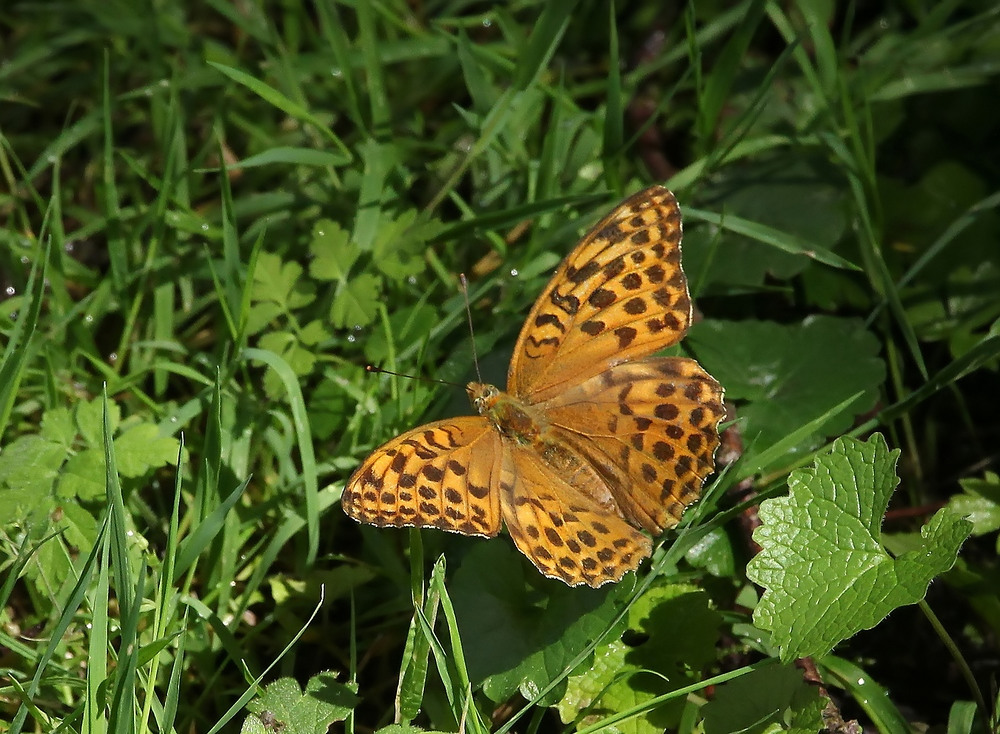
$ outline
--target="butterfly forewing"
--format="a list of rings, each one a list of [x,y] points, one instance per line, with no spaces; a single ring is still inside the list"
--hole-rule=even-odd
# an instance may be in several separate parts
[[[496,486],[499,479],[501,452],[500,438],[484,418],[478,417],[459,417],[428,424],[400,436],[377,449],[355,472],[345,486],[342,503],[345,512],[355,520],[381,526],[397,526],[433,527],[470,535],[495,536],[500,530],[500,496]]]
[[[614,364],[643,357],[681,340],[690,322],[691,305],[680,259],[681,221],[676,198],[663,187],[652,187],[627,199],[587,234],[561,265],[531,311],[518,339],[508,376],[508,391],[532,402],[542,402]]]

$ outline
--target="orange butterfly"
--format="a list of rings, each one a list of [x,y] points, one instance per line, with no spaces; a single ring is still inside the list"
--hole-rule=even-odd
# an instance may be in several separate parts
[[[685,507],[697,499],[705,478],[713,472],[719,422],[724,415],[722,387],[691,358],[648,356],[681,340],[691,322],[691,301],[681,265],[681,214],[674,195],[656,185],[625,200],[589,232],[563,262],[530,313],[517,341],[508,375],[508,393],[483,383],[469,382],[467,391],[479,415],[440,420],[409,431],[375,450],[346,483],[342,500],[344,511],[355,520],[381,526],[433,527],[469,535],[496,537],[503,519],[517,546],[543,574],[571,585],[616,582],[651,553],[652,542],[638,527],[656,535],[677,524]]]

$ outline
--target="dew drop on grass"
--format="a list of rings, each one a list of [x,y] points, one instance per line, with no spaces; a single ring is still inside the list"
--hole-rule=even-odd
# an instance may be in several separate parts
[[[5,290],[5,292],[8,297],[13,296],[16,294],[16,289],[12,286],[7,286]]]
[[[515,268],[511,268],[510,273],[511,277],[516,278],[519,276],[519,271]]]

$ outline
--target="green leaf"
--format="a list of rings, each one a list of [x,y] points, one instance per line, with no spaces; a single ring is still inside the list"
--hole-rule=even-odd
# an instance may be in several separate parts
[[[408,209],[394,219],[380,226],[373,244],[374,263],[379,270],[392,280],[399,281],[423,271],[427,265],[422,255],[429,241],[439,235],[444,228],[438,219],[422,220],[415,209]]]
[[[357,398],[349,392],[347,380],[353,377],[359,381],[363,370],[359,367],[354,369],[344,369],[338,377],[321,381],[309,394],[309,414],[313,435],[318,439],[325,440],[346,424],[357,404]]]
[[[0,482],[16,489],[30,489],[34,492],[49,492],[59,469],[66,457],[65,447],[36,435],[21,436],[4,448],[0,456]]]
[[[285,312],[281,305],[273,302],[264,301],[256,303],[251,306],[247,319],[246,328],[248,334],[253,335],[261,332]]]
[[[281,678],[268,685],[260,696],[248,705],[248,709],[257,715],[259,721],[273,732],[280,725],[282,734],[325,734],[332,723],[344,720],[359,702],[358,698],[348,686],[337,681],[334,673],[326,672],[312,676],[303,692],[294,678]]]
[[[477,542],[465,557],[449,586],[463,640],[469,641],[466,651],[469,674],[473,684],[482,682],[484,693],[495,702],[504,701],[519,690],[529,701],[559,675],[589,642],[604,631],[627,597],[631,584],[624,582],[596,590],[570,588],[558,581],[542,578],[531,567],[532,579],[545,594],[526,596],[525,561],[508,543],[497,541],[488,543]],[[543,700],[554,704],[563,694],[558,687]]]
[[[49,440],[62,445],[67,449],[71,448],[77,435],[77,429],[71,411],[64,407],[56,407],[47,410],[42,418],[39,435]]]
[[[305,325],[299,332],[298,336],[301,343],[310,346],[314,346],[326,339],[330,338],[332,335],[322,320],[314,320]]]
[[[946,507],[956,515],[966,518],[972,525],[972,535],[977,536],[986,535],[1000,530],[1000,476],[992,472],[986,472],[983,479],[971,478],[959,480],[964,493],[952,497]],[[1000,552],[1000,536],[997,537],[997,547]]]
[[[381,283],[378,277],[370,273],[362,273],[344,282],[335,295],[330,314],[332,321],[337,328],[352,328],[356,326],[366,326],[374,320],[377,313],[381,288]]]
[[[350,270],[360,255],[360,248],[350,240],[350,234],[337,223],[328,219],[321,219],[314,225],[309,248],[313,258],[309,266],[309,274],[318,280],[337,281],[346,279]]]
[[[796,448],[795,454],[818,448],[826,437],[845,432],[852,424],[855,416],[875,406],[885,374],[884,363],[878,358],[879,342],[858,320],[820,316],[807,318],[801,324],[787,325],[759,321],[733,322],[705,320],[693,326],[685,342],[691,348],[705,368],[725,387],[727,400],[746,401],[737,411],[745,443],[744,460],[748,460],[857,393],[864,392],[863,396],[851,403],[851,409],[825,421],[815,433]]]
[[[715,696],[702,708],[705,734],[729,734],[736,731],[745,734],[762,734],[766,731],[799,732],[803,734],[813,734],[824,729],[822,714],[826,702],[816,688],[804,682],[801,670],[792,666],[770,666],[753,671],[716,688]]]
[[[762,524],[752,535],[763,550],[747,565],[747,577],[767,589],[753,614],[756,625],[771,632],[783,662],[799,657],[824,655],[838,643],[859,631],[873,627],[897,607],[921,601],[932,578],[952,567],[961,544],[970,534],[973,525],[946,510],[938,511],[921,531],[922,547],[893,558],[882,548],[880,527],[891,495],[899,480],[894,471],[899,450],[889,451],[884,438],[878,433],[866,442],[845,438],[837,439],[830,453],[817,459],[813,468],[794,471],[789,478],[789,496],[762,502],[759,513]]]
[[[440,323],[441,318],[436,309],[424,303],[413,306],[404,306],[393,312],[389,318],[388,331],[393,340],[393,351],[390,350],[386,329],[375,329],[366,341],[364,348],[366,360],[378,365],[385,364],[391,353],[397,354],[401,351],[413,345],[421,345],[428,337],[435,326]]]
[[[277,255],[262,252],[258,257],[258,264],[254,271],[254,280],[252,290],[253,301],[268,301],[278,304],[288,311],[304,307],[314,300],[316,287],[310,280],[302,278],[303,268],[296,262],[283,263]]]
[[[89,446],[103,447],[103,422],[104,410],[103,401],[99,399],[84,401],[76,404],[74,408],[74,415],[77,428],[80,434]],[[108,419],[111,432],[116,432],[121,419],[121,408],[117,403],[111,402],[108,406]]]
[[[700,285],[719,282],[728,286],[760,287],[770,277],[788,279],[812,266],[814,259],[842,268],[851,266],[831,251],[845,233],[848,222],[845,212],[843,187],[830,179],[827,163],[796,157],[778,156],[768,161],[727,169],[725,176],[709,193],[710,211],[702,211],[683,204],[685,217],[685,269],[690,275],[701,274],[706,257],[716,250]],[[686,226],[698,220],[708,222],[711,226]]]
[[[695,568],[702,568],[718,578],[726,578],[733,577],[736,572],[736,556],[730,536],[721,528],[715,528],[704,535],[686,554],[686,558]]]
[[[161,436],[158,427],[151,423],[142,423],[127,430],[114,440],[117,468],[120,475],[133,478],[143,476],[152,469],[176,463],[179,445],[177,438]]]
[[[102,500],[106,494],[106,469],[103,449],[92,448],[84,450],[69,458],[60,474],[57,489],[57,496],[64,498],[76,497],[81,501],[88,502]]]
[[[585,708],[588,713],[583,723],[595,723],[608,714],[624,711],[687,685],[697,679],[698,671],[715,659],[721,616],[711,608],[708,594],[697,587],[683,584],[670,584],[651,588],[629,609],[628,624],[635,642],[629,645],[618,639],[596,650],[594,665],[581,667],[583,672],[570,678],[566,694],[558,706],[564,722],[574,721]],[[634,734],[652,734],[677,726],[686,699],[682,696],[615,726],[620,732]]]
[[[274,331],[264,334],[259,341],[259,347],[277,355],[285,362],[295,375],[301,377],[311,373],[317,360],[317,355],[301,343],[295,334],[285,331]],[[276,372],[269,370],[264,377],[264,384],[267,394],[274,398],[280,399],[287,394],[282,381]]]

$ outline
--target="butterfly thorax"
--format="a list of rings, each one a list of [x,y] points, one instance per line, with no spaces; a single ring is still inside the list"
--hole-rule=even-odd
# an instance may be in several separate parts
[[[466,386],[470,400],[480,415],[487,419],[494,428],[503,436],[523,445],[535,443],[548,425],[541,415],[529,405],[489,384],[471,382]]]
[[[584,458],[556,435],[548,420],[537,407],[525,402],[513,395],[504,392],[492,385],[472,382],[467,385],[467,391],[475,408],[499,433],[504,440],[511,441],[528,450],[569,485],[583,493],[605,510],[619,512],[604,480],[597,468],[586,464]]]

